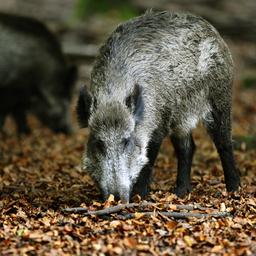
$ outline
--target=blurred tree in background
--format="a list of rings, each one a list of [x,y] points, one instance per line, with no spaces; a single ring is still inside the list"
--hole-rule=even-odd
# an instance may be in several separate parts
[[[137,10],[132,4],[130,0],[122,0],[124,1],[117,0],[102,0],[98,1],[92,0],[77,0],[75,10],[77,18],[84,19],[94,14],[102,14],[106,15],[113,16],[122,20],[125,20],[133,17],[139,14]]]

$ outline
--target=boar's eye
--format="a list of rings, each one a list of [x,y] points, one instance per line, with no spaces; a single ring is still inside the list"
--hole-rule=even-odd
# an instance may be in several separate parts
[[[142,147],[140,142],[136,139],[135,138],[134,143],[135,147],[139,149],[140,151]]]
[[[103,141],[99,139],[98,139],[94,141],[94,146],[96,150],[103,154],[104,154],[105,150],[105,145]]]

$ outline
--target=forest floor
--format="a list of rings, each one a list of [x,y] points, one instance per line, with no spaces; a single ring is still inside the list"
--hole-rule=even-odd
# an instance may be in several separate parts
[[[91,210],[101,209],[117,203],[110,200],[104,203],[100,202],[99,193],[87,174],[81,171],[80,164],[88,131],[77,129],[73,135],[67,136],[54,134],[31,117],[29,121],[33,131],[31,135],[18,137],[12,121],[9,119],[5,127],[7,135],[1,135],[0,146],[1,151],[0,162],[0,255],[7,255],[190,255],[256,255],[256,149],[247,149],[245,144],[236,147],[235,154],[236,161],[241,173],[242,186],[240,191],[234,194],[227,194],[224,183],[222,168],[217,154],[212,142],[201,125],[193,132],[197,148],[193,163],[192,174],[193,192],[183,199],[178,198],[170,192],[175,184],[176,170],[176,161],[171,143],[166,139],[163,144],[155,166],[154,179],[147,200],[156,204],[145,209],[137,208],[126,210],[120,213],[136,212],[134,218],[124,220],[120,219],[118,214],[99,216],[84,216],[83,214],[65,213],[61,209],[68,207],[86,207]],[[256,135],[256,90],[244,88],[237,83],[235,88],[233,120],[234,118],[234,135]],[[165,216],[159,212],[163,211],[188,212],[184,210],[177,210],[175,205],[192,205],[210,208],[206,211],[194,210],[190,212],[209,213],[213,210],[230,213],[229,217],[175,218]],[[154,211],[153,215],[147,216],[140,213],[147,210]]]

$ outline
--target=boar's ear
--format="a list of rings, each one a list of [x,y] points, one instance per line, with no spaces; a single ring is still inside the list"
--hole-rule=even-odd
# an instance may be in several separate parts
[[[82,128],[88,127],[88,122],[90,115],[90,111],[92,99],[91,95],[88,91],[86,87],[87,86],[84,86],[80,88],[80,90],[77,103],[76,110],[79,123]]]
[[[134,115],[136,122],[140,121],[142,118],[144,109],[144,105],[142,93],[142,87],[137,84],[135,84],[135,85],[132,92],[126,99],[126,104],[127,106]]]

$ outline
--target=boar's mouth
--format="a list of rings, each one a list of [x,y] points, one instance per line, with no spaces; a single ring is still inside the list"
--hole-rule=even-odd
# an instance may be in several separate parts
[[[115,200],[117,201],[121,200],[122,203],[129,203],[130,197],[130,188],[126,186],[122,186],[121,184],[118,186],[113,186],[109,187],[104,184],[104,188],[101,183],[101,189],[103,193],[103,196],[104,200],[107,200],[110,195],[110,194],[114,195]]]
[[[104,193],[103,191],[103,200],[106,201],[112,193],[114,196],[115,201],[117,201],[122,200],[120,201],[124,204],[129,203],[130,199],[130,194],[127,190],[127,192],[119,193],[121,192],[109,193]]]

